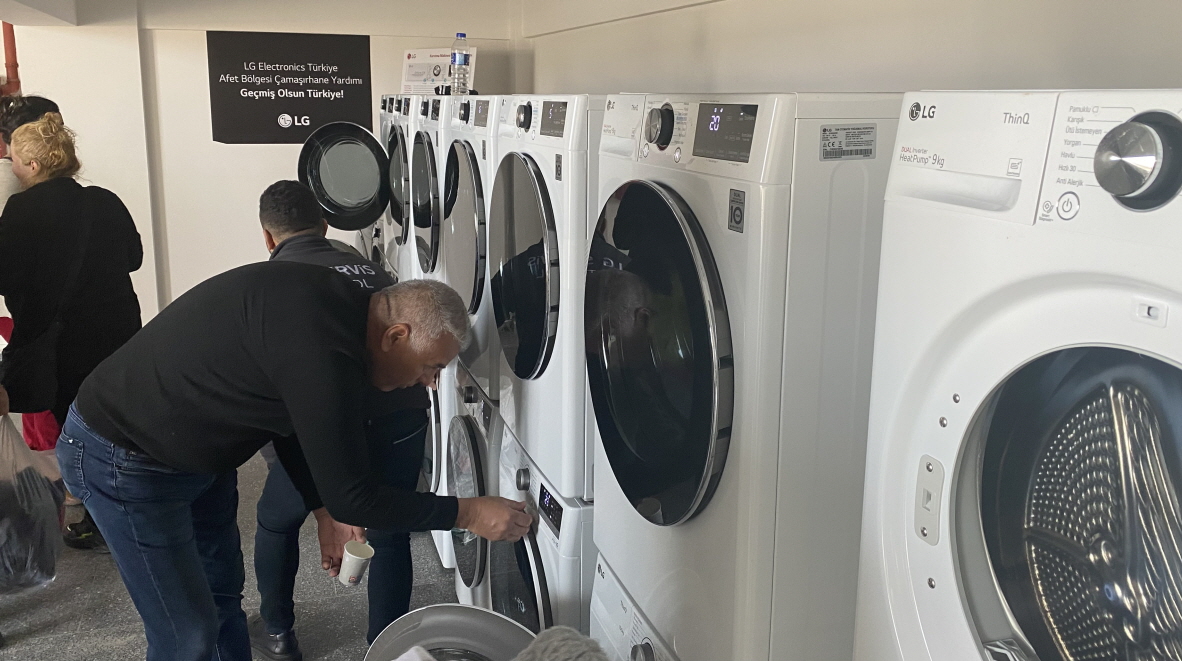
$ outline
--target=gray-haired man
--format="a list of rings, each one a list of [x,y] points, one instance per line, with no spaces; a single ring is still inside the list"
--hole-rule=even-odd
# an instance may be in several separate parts
[[[276,261],[241,267],[209,279],[178,298],[87,378],[67,419],[57,452],[67,486],[85,502],[102,532],[144,623],[149,645],[148,661],[248,661],[251,657],[245,613],[241,609],[244,570],[237,525],[236,469],[269,441],[311,510],[317,510],[323,552],[339,564],[340,546],[358,533],[353,526],[412,530],[465,528],[492,540],[516,540],[526,533],[532,520],[521,503],[495,498],[458,499],[386,487],[370,469],[363,405],[368,387],[386,390],[434,382],[439,371],[456,356],[469,329],[460,296],[442,284],[414,281],[372,294],[323,266]]]

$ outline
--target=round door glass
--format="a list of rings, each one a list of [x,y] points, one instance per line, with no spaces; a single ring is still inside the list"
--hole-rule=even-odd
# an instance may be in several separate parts
[[[705,507],[720,478],[725,461],[733,407],[733,368],[728,317],[714,260],[698,222],[682,199],[669,189],[646,182],[632,182],[618,189],[602,212],[590,246],[585,303],[585,330],[589,382],[598,425],[611,469],[632,506],[653,524],[670,525],[686,521]]]
[[[358,230],[370,226],[381,217],[389,203],[390,197],[388,178],[389,163],[383,146],[364,128],[352,123],[338,122],[319,127],[307,140],[301,151],[299,162],[300,180],[311,189],[324,210],[326,218],[333,227],[347,231]]]
[[[530,532],[518,542],[494,542],[490,544],[490,587],[493,610],[512,619],[536,634],[553,625],[547,588],[534,532]]]
[[[425,274],[434,271],[438,251],[440,222],[439,191],[434,150],[430,136],[425,132],[419,131],[415,137],[412,158],[413,173],[411,178],[412,198],[412,210],[415,240],[415,244],[420,266]]]
[[[420,484],[423,490],[430,492],[438,492],[441,482],[441,474],[438,469],[446,459],[443,455],[443,447],[441,430],[439,401],[437,391],[430,390],[430,408],[428,412],[428,429],[424,439],[423,465]]]
[[[459,498],[473,498],[486,496],[483,465],[480,453],[481,435],[475,420],[469,416],[457,416],[451,421],[448,439],[449,466],[448,481],[449,494]],[[468,530],[454,529],[452,533],[457,571],[467,587],[476,586],[483,578],[488,542]]]
[[[408,192],[409,188],[410,174],[409,161],[405,135],[401,127],[393,126],[390,134],[389,145],[390,162],[389,171],[390,205],[389,210],[394,232],[392,238],[396,245],[404,244],[408,229],[405,222],[410,208]]]
[[[1182,370],[1147,356],[1112,348],[1075,348],[1049,354],[1026,365],[996,391],[969,430],[954,503],[966,524],[956,531],[966,599],[987,649],[1013,642],[1030,659],[1182,659],[1182,501]],[[1016,622],[1019,630],[991,627],[987,622]],[[971,511],[979,504],[979,519]]]
[[[540,376],[545,369],[551,354],[557,329],[559,278],[557,237],[552,208],[541,172],[532,158],[527,155],[512,153],[504,158],[498,168],[491,201],[489,225],[489,248],[492,253],[492,293],[495,318],[503,351],[509,365],[519,378],[530,379]]]
[[[484,196],[475,154],[468,143],[456,140],[449,149],[444,178],[444,217],[441,244],[442,257],[441,262],[442,280],[454,288],[465,302],[469,313],[475,313],[480,305],[484,285],[485,253],[485,223]]]

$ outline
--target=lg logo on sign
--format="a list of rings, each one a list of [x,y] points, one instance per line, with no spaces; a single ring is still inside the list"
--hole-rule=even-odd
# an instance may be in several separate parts
[[[289,128],[294,125],[297,126],[310,126],[310,118],[306,116],[293,117],[285,113],[278,116],[278,124],[283,128]]]
[[[924,106],[917,102],[911,105],[909,109],[909,116],[910,120],[915,121],[921,118],[928,119],[933,119],[936,115],[936,105]]]

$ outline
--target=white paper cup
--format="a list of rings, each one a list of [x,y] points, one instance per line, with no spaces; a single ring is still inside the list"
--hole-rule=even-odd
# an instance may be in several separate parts
[[[344,553],[338,579],[343,586],[354,586],[359,585],[374,554],[374,549],[366,543],[357,541],[349,541],[344,546]]]

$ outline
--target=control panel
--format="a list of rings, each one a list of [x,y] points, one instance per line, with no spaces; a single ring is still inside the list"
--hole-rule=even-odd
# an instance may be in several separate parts
[[[1155,217],[1171,209],[1182,185],[1182,91],[1082,91],[1061,93],[1054,124],[1038,213],[1039,222],[1086,231],[1098,228],[1113,211],[1128,210]]]

